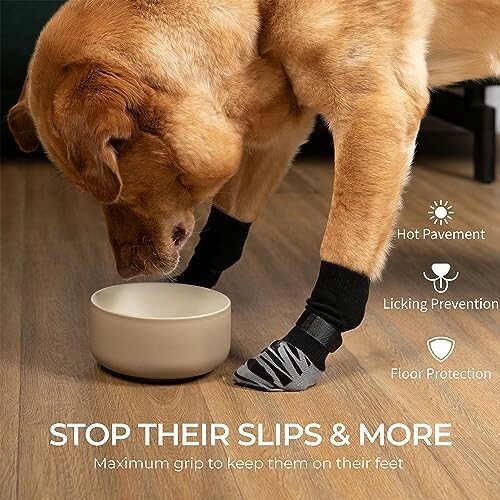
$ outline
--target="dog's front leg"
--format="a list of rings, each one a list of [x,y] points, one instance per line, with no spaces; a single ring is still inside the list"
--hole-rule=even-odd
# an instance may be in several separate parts
[[[389,81],[381,89],[355,99],[347,92],[338,94],[331,109],[326,108],[323,114],[330,124],[334,137],[336,150],[334,193],[321,250],[321,266],[317,281],[303,313],[293,328],[284,338],[273,343],[254,358],[250,359],[235,372],[234,379],[238,384],[269,391],[298,391],[315,384],[324,370],[326,357],[341,346],[343,332],[357,327],[363,319],[370,281],[380,275],[398,208],[402,189],[407,176],[413,153],[416,133],[428,99],[425,86],[423,92],[408,92],[399,85]]]
[[[240,167],[236,175],[225,184],[214,199],[210,214],[194,253],[186,269],[176,280],[176,282],[213,288],[223,272],[240,260],[251,223],[255,220],[282,179],[298,148],[306,139],[313,125],[314,113],[305,111],[288,118],[282,123],[280,130],[275,131],[271,137],[266,137],[262,143],[252,142],[246,145]]]

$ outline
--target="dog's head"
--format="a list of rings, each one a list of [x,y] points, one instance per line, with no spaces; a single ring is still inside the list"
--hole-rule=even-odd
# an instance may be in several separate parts
[[[143,274],[171,272],[177,264],[181,247],[192,232],[194,224],[193,209],[195,205],[213,196],[236,171],[241,153],[241,136],[209,96],[190,89],[185,91],[151,88],[126,69],[94,61],[57,65],[35,53],[19,102],[10,111],[8,117],[9,127],[21,149],[26,152],[35,150],[40,139],[50,157],[70,181],[81,190],[91,193],[102,205],[118,271],[124,279]]]

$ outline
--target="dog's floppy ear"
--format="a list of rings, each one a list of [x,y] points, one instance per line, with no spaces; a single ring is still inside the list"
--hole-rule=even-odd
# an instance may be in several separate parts
[[[7,119],[9,128],[17,144],[22,151],[28,153],[35,151],[39,145],[39,141],[34,123],[29,108],[27,95],[29,82],[29,76],[26,76],[18,102],[10,109]]]
[[[67,68],[68,75],[54,99],[54,124],[67,149],[68,162],[74,170],[73,178],[81,188],[92,193],[102,203],[113,203],[119,198],[122,186],[116,152],[113,146],[113,142],[126,140],[131,137],[135,124],[132,114],[140,99],[138,90],[139,86],[129,77],[118,71],[104,70],[92,64],[80,64]]]

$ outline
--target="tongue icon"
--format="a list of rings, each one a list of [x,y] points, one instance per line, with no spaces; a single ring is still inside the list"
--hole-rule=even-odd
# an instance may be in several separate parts
[[[448,290],[448,286],[449,282],[454,281],[458,277],[459,273],[457,272],[453,278],[446,278],[446,276],[449,272],[451,267],[449,263],[433,263],[431,268],[436,277],[434,278],[428,277],[424,271],[423,276],[429,281],[433,282],[434,290],[438,293],[444,293]]]

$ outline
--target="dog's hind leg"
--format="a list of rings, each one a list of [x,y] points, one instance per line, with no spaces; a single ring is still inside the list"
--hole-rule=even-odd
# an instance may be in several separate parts
[[[285,174],[298,148],[307,138],[313,124],[314,112],[304,112],[288,120],[273,137],[262,143],[249,142],[246,146],[240,167],[236,175],[226,183],[215,198],[210,214],[194,253],[186,269],[176,280],[177,282],[202,286],[210,288],[214,286],[223,272],[234,264],[240,259],[251,224],[257,217]]]

